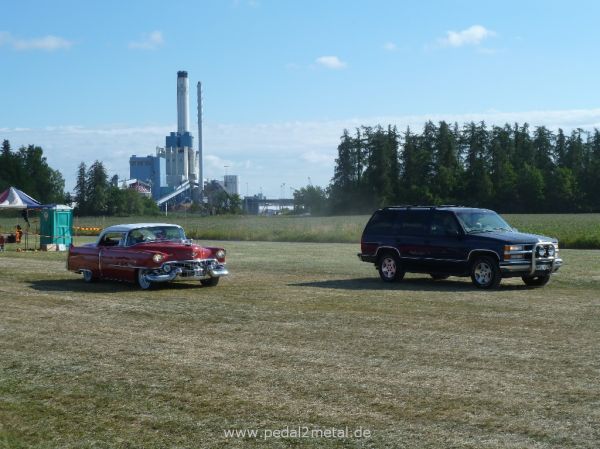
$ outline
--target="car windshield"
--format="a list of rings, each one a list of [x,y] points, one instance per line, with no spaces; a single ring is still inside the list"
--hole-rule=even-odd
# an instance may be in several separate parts
[[[490,211],[481,211],[457,211],[456,215],[462,224],[467,233],[469,233],[503,231],[513,231],[512,227],[501,217],[497,213]]]
[[[185,234],[182,228],[175,226],[150,226],[148,227],[142,227],[130,231],[127,241],[127,245],[129,246],[144,242],[157,241],[181,241],[186,239]]]

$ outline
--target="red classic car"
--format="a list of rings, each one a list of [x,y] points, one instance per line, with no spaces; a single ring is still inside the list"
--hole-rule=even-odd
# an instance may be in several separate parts
[[[216,286],[221,276],[227,275],[228,271],[225,266],[225,252],[223,248],[197,246],[186,238],[183,228],[177,225],[156,223],[141,223],[110,226],[101,232],[96,243],[92,243],[79,246],[70,245],[67,263],[68,270],[83,274],[83,278],[87,283],[99,278],[136,282],[142,290],[150,288],[152,283],[172,281],[177,278],[199,280],[203,286]]]

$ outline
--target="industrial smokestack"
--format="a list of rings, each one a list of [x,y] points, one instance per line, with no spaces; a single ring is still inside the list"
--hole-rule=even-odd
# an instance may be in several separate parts
[[[179,71],[177,74],[177,106],[178,128],[178,133],[183,134],[189,131],[189,127],[188,114],[189,110],[188,105],[188,75],[186,71]]]
[[[199,166],[198,177],[198,181],[201,194],[203,190],[203,150],[202,127],[202,91],[201,82],[197,82],[197,87],[198,123],[198,162]]]

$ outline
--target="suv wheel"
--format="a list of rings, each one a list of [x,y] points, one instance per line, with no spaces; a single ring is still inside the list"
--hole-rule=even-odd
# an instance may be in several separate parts
[[[486,289],[491,289],[496,288],[499,286],[501,279],[501,273],[497,262],[489,256],[478,256],[473,261],[471,268],[471,278],[474,285],[479,288]]]
[[[528,286],[543,286],[547,284],[550,280],[550,275],[548,274],[549,275],[535,276],[522,276],[522,279],[524,283]]]
[[[399,259],[397,256],[391,253],[386,253],[379,259],[378,264],[378,269],[381,279],[385,282],[389,282],[400,281],[404,276],[404,272],[401,267]]]

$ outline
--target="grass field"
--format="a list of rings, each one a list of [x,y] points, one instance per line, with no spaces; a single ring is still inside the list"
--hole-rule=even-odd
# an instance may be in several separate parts
[[[230,276],[214,288],[200,288],[194,283],[178,283],[143,292],[127,284],[103,282],[88,285],[65,270],[64,253],[0,253],[0,448],[230,448],[332,447],[367,448],[594,448],[600,443],[600,298],[600,256],[596,251],[563,250],[566,266],[545,289],[526,289],[520,280],[503,281],[500,291],[476,291],[467,279],[452,278],[437,283],[416,274],[393,286],[381,284],[372,266],[356,260],[357,244],[223,242],[229,253]],[[266,432],[299,427],[303,430],[342,428],[369,430],[370,438],[264,438]],[[258,437],[226,437],[223,430],[257,429]]]
[[[344,243],[355,243],[360,241],[361,234],[370,216],[299,217],[295,216],[276,216],[272,217],[250,216],[224,216],[202,217],[190,215],[171,215],[167,216],[145,217],[76,217],[73,224],[77,226],[93,226],[102,228],[112,224],[131,222],[151,222],[164,221],[177,223],[185,227],[187,233],[191,238],[206,239],[256,241],[319,242]],[[505,218],[521,231],[541,234],[558,238],[562,247],[567,248],[592,249],[600,249],[600,214],[506,214]],[[23,224],[21,219],[0,216],[0,233],[12,230],[17,222]],[[34,222],[32,233],[37,228]]]

